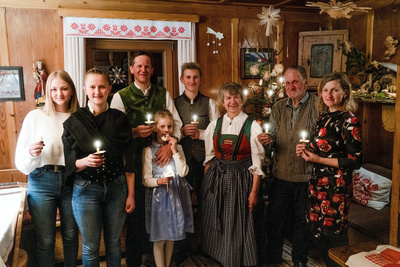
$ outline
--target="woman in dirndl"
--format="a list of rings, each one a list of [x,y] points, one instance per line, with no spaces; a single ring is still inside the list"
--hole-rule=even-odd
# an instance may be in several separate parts
[[[260,180],[264,175],[261,168],[264,153],[264,149],[257,139],[257,135],[263,132],[260,125],[247,116],[242,110],[244,100],[243,87],[236,83],[227,83],[219,91],[218,98],[226,110],[225,115],[210,123],[206,130],[205,146],[206,152],[204,181],[200,193],[198,231],[197,236],[199,244],[204,252],[217,260],[224,266],[253,266],[258,264],[257,245],[255,231],[255,210],[260,206],[259,195]]]

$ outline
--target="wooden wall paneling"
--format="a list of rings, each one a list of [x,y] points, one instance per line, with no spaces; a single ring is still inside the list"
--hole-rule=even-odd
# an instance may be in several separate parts
[[[399,11],[394,12],[394,6],[390,6],[388,7],[373,11],[375,17],[373,42],[374,46],[372,57],[372,60],[384,61],[384,54],[387,49],[385,45],[385,40],[387,36],[392,36],[396,39],[400,41],[400,26]],[[396,54],[391,58],[390,62],[397,64],[400,64],[400,53],[398,48]]]
[[[7,132],[8,138],[7,143],[11,143],[8,151],[9,155],[4,160],[5,162],[0,165],[0,169],[14,168],[14,153],[18,134],[22,124],[23,120],[28,112],[35,108],[35,100],[33,96],[36,83],[32,75],[32,63],[37,60],[43,60],[44,66],[48,73],[57,69],[63,68],[63,50],[62,27],[62,21],[57,15],[56,10],[40,10],[26,9],[6,8],[5,16],[6,20],[9,49],[10,66],[23,66],[25,97],[25,101],[19,102],[13,102],[13,108],[9,103],[6,116],[13,117],[7,119],[8,124],[14,122],[15,126],[7,125]]]
[[[0,168],[5,169],[14,168],[14,148],[16,143],[15,126],[14,102],[2,102],[0,109],[0,131],[1,135],[0,144],[0,153],[1,157],[0,162]],[[2,44],[2,48],[0,54],[1,66],[10,66],[9,51],[9,42],[7,33],[7,29],[6,12],[5,8],[0,8],[0,43]]]
[[[240,56],[239,37],[238,38],[239,28],[239,19],[235,18],[231,20],[231,29],[232,39],[231,46],[232,54],[231,52],[232,72],[232,76],[231,80],[235,82],[239,82],[239,76]]]
[[[392,168],[392,164],[393,150],[392,151],[393,144],[394,134],[389,132],[384,129],[382,119],[382,103],[363,102],[359,102],[359,106],[363,105],[362,112],[362,117],[358,117],[361,123],[362,127],[363,156],[363,162],[376,164],[390,169]]]
[[[369,63],[373,61],[372,57],[373,53],[373,49],[374,29],[374,20],[375,16],[374,15],[374,11],[369,11],[367,15],[367,29],[365,57],[365,64],[366,66],[370,64]]]
[[[224,84],[232,81],[232,70],[233,66],[232,61],[232,46],[231,19],[211,18],[207,17],[198,24],[197,31],[197,60],[202,68],[202,74],[203,76],[200,91],[207,96],[217,100],[218,89]],[[213,45],[207,46],[208,41],[212,43],[212,35],[206,33],[208,27],[216,31],[223,33],[224,37],[221,41],[222,45],[218,47],[218,54],[213,54]]]
[[[283,64],[285,67],[289,67],[293,65],[298,65],[298,40],[299,32],[306,31],[315,31],[319,30],[320,22],[318,21],[299,22],[301,21],[285,21],[284,28],[284,39],[288,41],[285,44],[282,52],[283,60]]]
[[[400,195],[400,123],[395,123],[394,142],[393,148],[392,175],[392,181],[391,204],[391,208],[390,231],[390,239],[389,244],[398,247],[399,245],[399,227]],[[396,122],[400,121],[400,97],[397,97],[396,101],[395,110]],[[400,88],[400,66],[397,69],[397,88]]]

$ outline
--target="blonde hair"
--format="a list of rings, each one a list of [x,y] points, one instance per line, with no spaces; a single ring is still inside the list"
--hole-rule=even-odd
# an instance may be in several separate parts
[[[173,131],[174,131],[175,126],[173,114],[167,109],[161,109],[156,112],[154,116],[154,130],[155,130],[160,119],[167,118],[168,118],[172,121]],[[153,136],[154,140],[157,140],[157,135],[155,131],[152,133],[154,134]]]
[[[87,77],[92,74],[95,75],[99,75],[103,76],[103,77],[108,83],[111,87],[112,83],[109,74],[105,71],[99,68],[94,67],[94,68],[91,69],[87,71],[84,77],[83,84],[84,82],[84,86],[86,86]]]
[[[199,72],[200,78],[202,77],[202,73],[200,65],[196,62],[186,62],[188,63],[183,63],[181,67],[181,77],[185,76],[184,75],[184,71],[187,70],[198,70]]]
[[[328,74],[323,77],[318,86],[318,97],[319,95],[318,104],[318,109],[322,112],[327,112],[329,111],[329,107],[325,104],[322,98],[322,90],[326,84],[327,83],[331,81],[337,81],[340,85],[343,90],[343,91],[348,94],[342,99],[341,106],[341,110],[346,112],[349,111],[353,112],[357,110],[357,104],[354,100],[352,93],[351,86],[351,84],[346,74],[337,72],[332,72],[334,73]]]
[[[54,103],[51,98],[51,85],[54,79],[59,78],[60,78],[68,84],[72,90],[72,94],[71,98],[69,102],[69,108],[68,112],[72,113],[78,110],[79,108],[79,103],[77,97],[76,89],[71,77],[70,76],[66,71],[62,70],[59,70],[52,72],[49,76],[46,83],[46,94],[47,98],[43,109],[43,112],[47,115],[51,117],[54,117],[55,113],[55,108]]]

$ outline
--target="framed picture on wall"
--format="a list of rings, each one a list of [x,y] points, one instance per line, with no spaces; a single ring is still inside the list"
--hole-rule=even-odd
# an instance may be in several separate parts
[[[262,48],[257,49],[253,48],[241,48],[241,79],[261,78],[261,72],[256,75],[252,75],[250,71],[250,66],[257,64],[259,67],[259,69],[264,69],[269,63],[270,67],[270,71],[273,69],[274,49]]]
[[[0,66],[0,101],[25,101],[24,87],[23,74],[23,70],[21,66],[15,67],[8,67]]]

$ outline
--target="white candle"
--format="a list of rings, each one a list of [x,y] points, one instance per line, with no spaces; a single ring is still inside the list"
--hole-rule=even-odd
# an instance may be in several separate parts
[[[282,76],[281,75],[278,79],[281,85],[284,83],[284,77]]]
[[[262,86],[263,85],[263,81],[262,77],[259,81],[259,85]]]
[[[247,97],[249,93],[250,92],[246,89],[244,89],[243,92],[244,96]]]
[[[169,164],[167,167],[167,171],[165,172],[163,172],[164,177],[169,178],[169,177],[173,177],[174,175],[174,173],[171,166]],[[166,187],[167,193],[168,191],[168,187],[169,183],[167,183]]]
[[[193,114],[192,118],[192,122],[190,123],[195,124],[200,123],[197,121],[198,117],[196,114]]]
[[[268,134],[270,126],[269,123],[265,123],[264,125],[265,133],[267,133]]]
[[[300,142],[303,143],[309,143],[309,140],[306,140],[307,134],[307,133],[305,130],[300,132],[301,137]]]
[[[153,116],[149,113],[148,112],[146,116],[147,120],[144,122],[149,125],[150,124],[154,122],[155,121],[151,121],[151,117]]]
[[[94,145],[96,148],[96,153],[99,153],[100,151],[101,142],[98,140],[97,139],[94,143]]]

